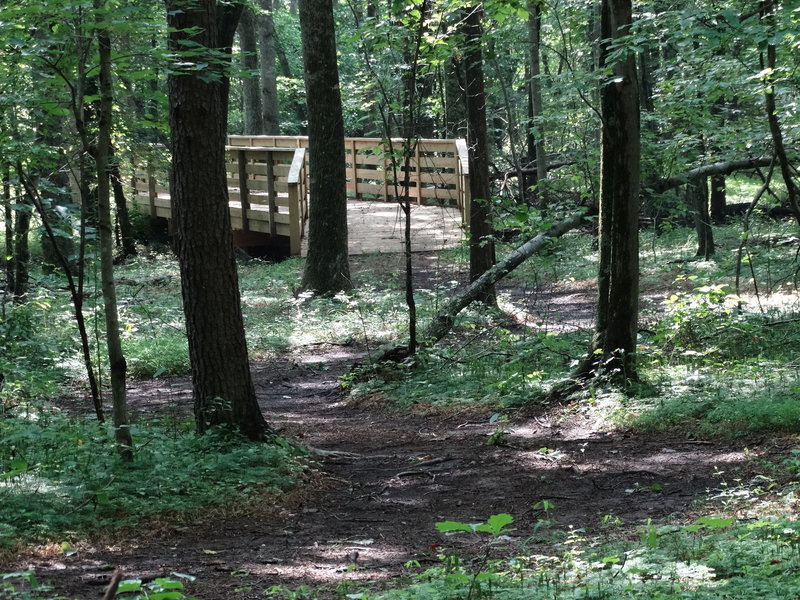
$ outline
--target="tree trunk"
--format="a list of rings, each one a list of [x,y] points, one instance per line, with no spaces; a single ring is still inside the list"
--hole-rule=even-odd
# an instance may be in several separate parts
[[[639,273],[639,243],[638,234],[640,159],[640,124],[635,55],[632,51],[608,65],[610,47],[628,33],[631,23],[631,0],[603,0],[601,9],[602,49],[601,53],[604,66],[612,67],[612,78],[600,88],[602,125],[599,236],[600,261],[598,276],[599,293],[595,331],[588,355],[576,371],[575,378],[583,379],[604,373],[625,380],[637,378],[635,359],[638,317]]]
[[[14,210],[11,206],[11,166],[7,163],[3,175],[3,194],[5,210],[6,284],[6,291],[15,303],[21,303],[28,292],[30,255],[29,244],[29,237],[32,209],[28,202],[24,208]]]
[[[352,287],[348,263],[346,183],[344,134],[335,40],[335,29],[331,0],[300,0],[299,5],[309,123],[309,158],[312,165],[310,189],[308,254],[303,279],[303,287],[321,295],[329,295]]]
[[[109,171],[114,198],[114,203],[120,235],[120,243],[122,250],[121,258],[124,259],[137,254],[126,198],[118,161],[114,159],[113,146],[110,151],[109,161],[110,159]]]
[[[534,129],[534,152],[536,171],[536,196],[539,206],[546,207],[547,203],[545,186],[548,174],[543,116],[543,107],[540,76],[541,50],[541,21],[542,7],[541,0],[528,0],[528,34],[530,69],[530,82],[529,87],[530,105],[532,122],[529,126]]]
[[[3,193],[4,219],[5,261],[6,284],[5,288],[6,294],[14,295],[15,284],[14,271],[14,211],[11,206],[10,164],[5,163],[3,167],[2,183]]]
[[[82,309],[83,303],[83,295],[80,278],[76,283],[72,270],[70,262],[55,243],[56,235],[46,216],[46,212],[34,183],[27,175],[23,169],[21,162],[17,162],[16,169],[20,181],[28,197],[34,206],[42,222],[45,234],[51,241],[56,253],[56,259],[63,270],[72,301],[76,323],[79,333],[83,358],[91,393],[94,409],[99,422],[104,422],[103,410],[99,387],[95,373],[85,319]]]
[[[463,85],[463,62],[455,57],[449,61],[443,64],[443,77],[442,92],[444,96],[444,125],[443,130],[446,138],[459,138],[465,136],[466,122],[465,106],[462,89]]]
[[[30,256],[29,243],[29,236],[32,213],[27,210],[16,211],[16,217],[13,232],[13,247],[11,264],[13,273],[9,283],[14,283],[10,289],[16,303],[22,302],[28,292]]]
[[[260,86],[257,26],[259,19],[249,7],[243,11],[238,30],[242,56],[241,60],[244,73],[242,79],[242,94],[244,118],[244,135],[259,135],[267,133],[264,129],[262,99]]]
[[[250,439],[260,439],[270,432],[257,404],[249,366],[241,308],[228,202],[225,150],[227,99],[224,68],[216,58],[219,49],[230,45],[228,36],[239,15],[220,6],[223,13],[218,20],[218,8],[214,0],[199,0],[190,8],[181,0],[168,0],[169,43],[172,51],[180,53],[188,39],[214,56],[181,57],[168,81],[169,88],[172,165],[170,184],[178,254],[192,374],[195,418],[198,432],[202,433],[216,425],[233,425]],[[219,66],[201,68],[200,63]]]
[[[788,205],[796,220],[800,225],[800,190],[794,180],[791,167],[786,152],[781,127],[777,115],[774,87],[773,74],[776,69],[776,45],[769,42],[766,53],[766,65],[762,54],[762,67],[766,73],[765,90],[765,98],[766,110],[775,153],[777,157],[781,172],[788,194]],[[771,16],[774,7],[771,0],[764,3]]]
[[[726,179],[725,175],[715,175],[710,178],[710,214],[711,222],[716,225],[721,225],[725,222],[726,202]]]
[[[99,64],[100,109],[98,115],[98,131],[94,155],[97,173],[98,223],[100,243],[100,266],[106,330],[106,344],[109,361],[115,437],[119,454],[126,461],[133,461],[133,445],[128,416],[126,389],[126,361],[122,350],[114,273],[114,241],[111,214],[109,160],[111,152],[112,115],[113,107],[112,84],[111,46],[109,31],[104,24],[107,17],[104,0],[94,0],[96,25],[95,34],[98,42]]]
[[[288,58],[277,34],[274,37],[274,46],[282,76],[288,79],[294,78]],[[293,101],[293,110],[300,135],[307,135],[307,127],[306,123],[307,119],[306,104],[301,101]]]
[[[481,4],[467,9],[467,14],[464,20],[466,76],[465,94],[468,126],[469,162],[471,202],[469,227],[470,235],[469,243],[470,255],[470,280],[475,281],[495,264],[495,250],[492,235],[492,200],[490,190],[488,168],[488,143],[486,113],[486,98],[484,86],[482,42],[483,30],[483,9]],[[490,305],[496,305],[496,296],[493,286],[487,286],[480,300]]]
[[[273,0],[261,0],[261,6],[263,13],[259,16],[258,24],[260,59],[260,81],[262,108],[263,133],[269,135],[278,135],[280,131],[280,121],[279,100],[277,84],[275,33],[273,17]]]
[[[714,248],[713,233],[709,211],[707,178],[702,177],[691,180],[687,185],[686,190],[686,197],[688,205],[690,206],[693,214],[698,240],[698,248],[694,256],[709,259],[714,253]]]

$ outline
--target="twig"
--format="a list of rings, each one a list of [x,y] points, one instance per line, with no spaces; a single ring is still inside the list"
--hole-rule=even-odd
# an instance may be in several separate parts
[[[114,597],[116,593],[123,576],[123,571],[118,567],[113,573],[110,580],[109,584],[101,600],[110,600]]]

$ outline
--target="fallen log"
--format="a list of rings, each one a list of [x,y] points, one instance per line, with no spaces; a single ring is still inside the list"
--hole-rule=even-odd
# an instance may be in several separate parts
[[[768,167],[774,162],[773,157],[752,158],[719,162],[701,166],[687,171],[674,176],[653,181],[643,184],[643,189],[651,193],[661,193],[685,184],[690,180],[702,177],[708,177],[716,175],[727,175],[740,170]]]
[[[494,266],[449,300],[437,313],[429,324],[425,326],[419,337],[421,346],[431,346],[440,340],[452,329],[455,317],[465,308],[481,296],[485,290],[500,280],[529,258],[546,246],[550,240],[560,237],[569,231],[578,227],[585,222],[585,214],[576,214],[539,233],[520,246],[513,250]],[[376,362],[388,360],[398,361],[409,355],[407,347],[395,345],[380,348]]]

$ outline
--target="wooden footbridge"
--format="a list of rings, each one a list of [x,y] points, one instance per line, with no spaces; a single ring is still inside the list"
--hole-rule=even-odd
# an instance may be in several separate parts
[[[469,218],[469,180],[466,143],[462,140],[418,140],[408,163],[408,187],[402,186],[405,175],[403,160],[394,168],[386,142],[376,138],[346,138],[345,143],[347,176],[349,249],[351,254],[403,251],[404,223],[398,200],[408,195],[411,201],[412,250],[421,251],[450,247],[459,244]],[[291,255],[304,254],[309,198],[309,189],[308,138],[288,136],[229,136],[227,150],[227,165],[230,211],[235,243],[244,248],[287,243]],[[171,218],[171,207],[166,175],[151,168],[140,168],[134,176],[134,194],[130,201],[136,209],[155,217]],[[393,149],[402,148],[402,140],[393,140]]]

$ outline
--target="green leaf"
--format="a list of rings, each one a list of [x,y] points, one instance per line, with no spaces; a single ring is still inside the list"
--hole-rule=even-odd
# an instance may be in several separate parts
[[[736,519],[735,517],[725,518],[718,518],[710,516],[705,516],[696,520],[694,524],[713,529],[719,529],[726,528],[732,525]]]
[[[164,592],[151,593],[147,596],[151,600],[180,600],[185,598],[184,594],[180,592],[174,591],[168,591]]]
[[[184,585],[179,581],[167,578],[158,578],[153,581],[163,590],[178,589],[183,589]]]
[[[463,531],[470,532],[474,531],[476,526],[460,522],[450,521],[444,521],[442,522],[437,522],[436,525],[437,530],[444,533]]]
[[[504,528],[515,521],[512,516],[506,513],[492,515],[485,524],[479,525],[476,529],[476,531],[486,532],[496,536],[509,531],[510,530]]]
[[[120,594],[128,592],[136,592],[141,591],[142,587],[142,582],[138,579],[133,579],[129,580],[125,580],[121,582],[116,593]]]

